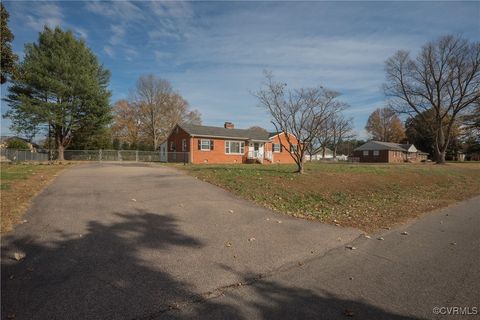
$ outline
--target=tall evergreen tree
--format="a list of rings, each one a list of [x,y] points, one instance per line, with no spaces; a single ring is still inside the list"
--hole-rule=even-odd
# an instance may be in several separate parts
[[[1,46],[0,50],[1,58],[1,76],[0,83],[4,84],[7,80],[13,73],[15,69],[15,64],[18,58],[12,51],[11,42],[14,38],[14,37],[8,26],[9,15],[2,3],[0,3],[0,15],[1,19],[0,24],[0,38]]]
[[[49,126],[58,151],[58,160],[62,161],[64,157],[64,150],[76,136],[89,132],[93,135],[94,131],[103,129],[112,119],[109,104],[110,93],[107,88],[110,75],[109,71],[103,68],[96,57],[86,45],[84,41],[76,39],[71,31],[65,32],[58,27],[54,29],[45,27],[39,38],[38,42],[25,45],[25,57],[19,66],[19,73],[10,89],[6,100],[12,109],[5,115],[12,120],[12,129],[21,132],[39,126]]]

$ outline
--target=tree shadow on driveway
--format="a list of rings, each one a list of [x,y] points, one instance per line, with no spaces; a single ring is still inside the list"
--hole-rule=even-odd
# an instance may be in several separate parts
[[[149,255],[183,246],[201,248],[202,243],[179,232],[175,219],[171,216],[139,211],[126,214],[116,213],[114,218],[115,222],[108,224],[92,221],[88,223],[87,232],[83,235],[58,232],[54,241],[43,241],[37,238],[29,237],[16,238],[14,234],[4,237],[2,245],[2,319],[15,315],[17,319],[129,319],[167,308],[171,302],[181,299],[191,299],[194,294],[188,289],[188,285],[174,279],[167,273],[161,270],[161,265],[151,265]],[[21,261],[13,261],[14,252],[26,253],[26,257]]]
[[[89,222],[85,234],[67,234],[58,230],[53,240],[48,240],[40,234],[25,236],[8,235],[2,239],[1,302],[3,319],[189,319],[344,319],[346,308],[358,315],[354,319],[388,319],[401,320],[410,318],[392,314],[363,302],[343,300],[332,295],[317,293],[306,289],[290,287],[273,280],[261,279],[238,289],[228,290],[220,297],[209,299],[204,295],[196,293],[193,286],[172,275],[162,264],[162,252],[188,247],[200,250],[205,246],[201,241],[184,234],[179,230],[178,222],[172,215],[163,215],[139,210],[128,213],[114,213],[111,223]],[[26,253],[25,258],[20,261],[12,260],[14,252]],[[243,279],[252,279],[252,275],[243,275]],[[178,256],[178,265],[182,264],[182,257]]]

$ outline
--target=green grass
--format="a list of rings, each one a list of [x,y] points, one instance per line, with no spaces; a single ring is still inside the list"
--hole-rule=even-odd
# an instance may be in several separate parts
[[[360,164],[338,163],[307,163],[304,175],[295,174],[295,165],[189,165],[177,167],[200,179],[222,187],[242,197],[277,211],[292,215],[361,228],[369,231],[398,223],[427,211],[480,194],[480,164],[450,164],[441,166],[432,164]]]
[[[19,165],[3,164],[1,168],[0,175],[0,189],[3,190],[9,189],[12,183],[18,180],[27,180],[29,176],[36,174],[36,168],[38,168],[38,165]]]

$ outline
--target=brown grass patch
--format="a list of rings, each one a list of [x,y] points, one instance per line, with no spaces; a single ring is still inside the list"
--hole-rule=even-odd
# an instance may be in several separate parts
[[[432,164],[401,164],[395,165],[379,164],[308,163],[305,175],[293,174],[295,167],[287,165],[196,165],[178,166],[193,175],[203,180],[219,186],[245,198],[277,211],[291,215],[346,226],[355,227],[369,232],[398,224],[427,212],[480,194],[480,163],[457,163],[440,166]]]
[[[65,164],[17,164],[1,163],[1,177],[0,181],[1,189],[1,199],[0,203],[1,213],[1,232],[4,233],[13,230],[14,226],[22,222],[24,214],[28,208],[33,198],[58,175],[60,171],[67,167]]]

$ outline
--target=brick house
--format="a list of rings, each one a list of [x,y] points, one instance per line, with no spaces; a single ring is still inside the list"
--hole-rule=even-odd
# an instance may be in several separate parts
[[[266,164],[275,163],[294,163],[294,160],[288,151],[289,145],[283,133],[270,133],[257,130],[243,129],[235,129],[233,123],[226,122],[224,127],[217,127],[186,124],[177,124],[168,137],[160,147],[161,160],[169,162],[181,162],[197,164],[204,163],[226,164],[237,163],[254,163],[254,162]],[[290,135],[295,148],[298,143],[294,136]]]
[[[360,162],[378,162],[389,163],[412,162],[419,162],[425,160],[427,160],[428,154],[419,150],[412,144],[403,144],[375,141],[370,141],[355,149],[354,148],[353,157],[358,158]]]

